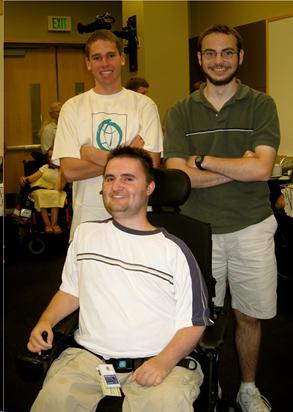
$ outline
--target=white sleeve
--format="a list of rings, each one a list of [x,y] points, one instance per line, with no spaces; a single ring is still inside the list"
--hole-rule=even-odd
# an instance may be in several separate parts
[[[78,135],[77,118],[78,120],[77,107],[75,103],[71,101],[67,101],[62,107],[59,117],[58,121],[57,130],[55,138],[52,160],[54,160],[54,163],[60,165],[60,159],[65,157],[80,158],[80,144]]]
[[[188,326],[206,326],[212,323],[209,317],[208,296],[206,286],[199,267],[194,257],[188,247],[182,243],[181,246],[181,250],[178,249],[174,254],[176,255],[176,261],[174,271],[175,275],[174,280],[176,299],[176,327],[179,329]]]
[[[145,144],[144,149],[151,152],[161,152],[163,149],[163,135],[158,110],[156,104],[152,100],[148,98],[146,102],[142,107],[140,113],[140,117],[141,121],[139,133],[144,140]]]
[[[175,320],[176,330],[180,329],[184,327],[192,326],[192,287],[189,267],[185,258],[181,251],[177,250],[175,253],[175,261],[174,274],[175,272],[174,280],[176,303],[176,313]]]
[[[76,256],[76,252],[75,241],[73,240],[77,238],[75,231],[74,238],[69,247],[68,250],[65,262],[62,273],[62,282],[60,288],[61,291],[68,293],[76,297],[79,297],[78,278],[78,272]]]

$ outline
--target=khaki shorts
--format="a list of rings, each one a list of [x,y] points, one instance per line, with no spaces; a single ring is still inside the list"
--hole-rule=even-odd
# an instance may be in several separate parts
[[[87,351],[77,348],[67,348],[51,365],[44,382],[43,387],[31,408],[31,412],[95,412],[98,404],[103,396],[97,377],[96,365],[103,363],[98,357]],[[176,365],[159,386],[145,387],[131,381],[132,372],[128,373],[118,373],[117,375],[124,393],[123,412],[193,412],[193,403],[199,394],[201,385],[203,381],[203,375],[199,363],[194,371]]]
[[[276,295],[277,283],[277,270],[275,254],[274,236],[277,226],[277,222],[273,215],[261,222],[236,232],[225,234],[216,234],[212,236],[213,242],[213,250],[212,265],[213,275],[216,280],[216,297],[214,301],[216,306],[223,306],[226,289],[228,282],[232,300],[232,307],[249,316],[259,319],[268,319],[274,317],[276,313],[277,293]]]

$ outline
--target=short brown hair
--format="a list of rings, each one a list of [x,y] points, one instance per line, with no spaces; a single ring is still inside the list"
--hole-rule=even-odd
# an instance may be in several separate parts
[[[109,30],[103,29],[99,29],[101,30],[97,30],[91,34],[86,43],[84,48],[86,57],[89,59],[90,55],[90,48],[92,44],[98,40],[108,41],[114,43],[120,55],[122,54],[123,50],[123,48],[121,43],[117,36],[114,34]]]
[[[126,89],[130,89],[131,90],[136,91],[140,88],[139,87],[149,88],[149,83],[143,78],[137,77],[133,77],[128,80],[126,84]]]
[[[228,35],[232,35],[236,38],[237,44],[237,48],[238,52],[243,49],[243,39],[242,37],[237,30],[233,28],[223,24],[215,24],[211,26],[210,26],[199,35],[197,43],[199,53],[200,52],[202,51],[202,43],[204,38],[208,35],[214,33],[222,33]]]
[[[118,158],[128,158],[137,159],[140,163],[144,171],[147,183],[149,183],[154,180],[154,171],[153,162],[151,157],[147,151],[141,148],[137,148],[126,145],[120,145],[110,151],[108,155],[106,164],[104,168],[103,174],[104,176],[107,165],[111,159]]]

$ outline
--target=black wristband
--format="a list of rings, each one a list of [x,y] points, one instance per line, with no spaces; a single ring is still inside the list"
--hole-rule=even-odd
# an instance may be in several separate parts
[[[198,169],[202,170],[206,170],[202,167],[202,163],[204,160],[205,155],[199,155],[195,157],[195,165],[196,165]]]

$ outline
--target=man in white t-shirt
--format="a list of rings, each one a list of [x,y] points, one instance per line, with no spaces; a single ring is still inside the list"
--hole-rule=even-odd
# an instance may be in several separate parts
[[[53,158],[56,162],[60,161],[62,173],[69,182],[73,182],[73,220],[71,230],[71,237],[77,225],[81,222],[90,220],[105,219],[109,216],[104,207],[100,193],[102,181],[101,176],[108,152],[120,144],[126,144],[136,147],[142,147],[150,153],[155,167],[159,165],[162,148],[162,131],[158,112],[156,104],[148,97],[123,88],[121,84],[121,68],[125,63],[121,45],[119,39],[109,30],[98,30],[91,35],[86,44],[85,49],[87,69],[92,73],[95,81],[95,87],[87,92],[69,99],[63,106],[60,114],[54,147]]]
[[[113,365],[118,375],[125,398],[123,405],[123,412],[164,412],[191,412],[203,378],[200,366],[189,355],[197,344],[206,326],[211,324],[207,302],[207,291],[198,266],[188,247],[180,240],[163,229],[154,227],[147,219],[147,209],[148,199],[155,187],[151,157],[142,149],[119,146],[111,152],[103,176],[103,197],[106,208],[113,218],[100,222],[83,222],[76,230],[68,251],[62,275],[62,284],[30,335],[28,349],[33,352],[51,349],[53,338],[52,327],[79,307],[79,318],[78,327],[74,335],[75,343],[61,354],[48,371],[43,387],[30,412],[73,411],[95,411],[97,405],[104,396],[95,368],[104,363]],[[47,342],[43,338],[43,332],[47,332]]]

